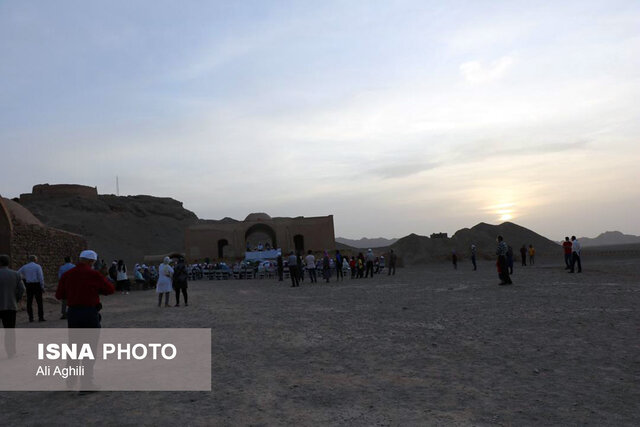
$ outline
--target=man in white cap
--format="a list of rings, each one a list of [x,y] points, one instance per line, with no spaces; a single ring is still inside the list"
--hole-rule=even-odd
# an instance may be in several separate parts
[[[67,313],[68,328],[101,328],[101,317],[99,313],[101,306],[99,295],[109,295],[115,292],[114,285],[99,272],[92,268],[97,259],[97,254],[91,250],[86,250],[81,252],[78,265],[63,275],[59,282],[56,294],[57,300],[66,299],[68,308]]]

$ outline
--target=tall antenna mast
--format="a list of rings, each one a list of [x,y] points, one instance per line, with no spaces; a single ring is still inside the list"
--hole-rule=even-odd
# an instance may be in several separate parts
[[[116,177],[116,193],[118,197],[119,195],[119,180],[117,175]]]

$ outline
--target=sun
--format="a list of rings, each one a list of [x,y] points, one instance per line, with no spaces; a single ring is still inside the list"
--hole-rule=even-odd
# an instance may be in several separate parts
[[[499,220],[502,221],[509,221],[514,217],[510,214],[504,214],[500,216]]]

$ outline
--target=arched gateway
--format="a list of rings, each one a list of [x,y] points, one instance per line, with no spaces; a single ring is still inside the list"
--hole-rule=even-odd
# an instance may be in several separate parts
[[[266,250],[267,244],[272,248],[280,248],[285,254],[290,251],[301,250],[323,251],[335,249],[335,239],[333,219],[332,215],[321,217],[281,217],[273,218],[264,213],[252,213],[246,217],[244,221],[239,221],[229,218],[217,221],[209,220],[205,222],[191,226],[185,231],[185,243],[186,255],[189,261],[200,260],[206,258],[232,260],[244,258],[248,247],[252,250],[260,245]]]

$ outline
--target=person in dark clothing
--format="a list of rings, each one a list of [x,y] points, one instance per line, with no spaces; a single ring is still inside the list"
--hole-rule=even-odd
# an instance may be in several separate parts
[[[180,307],[180,293],[182,292],[184,299],[184,306],[188,306],[188,296],[187,292],[188,282],[188,272],[183,258],[179,258],[178,263],[174,270],[174,274],[172,280],[172,284],[173,288],[176,293],[176,302],[175,307]]]
[[[296,252],[297,264],[297,268],[299,280],[300,282],[304,282],[304,272],[302,256],[300,252]]]
[[[283,273],[284,269],[282,255],[280,254],[278,254],[277,261],[277,271],[279,279],[279,281],[283,281]]]
[[[527,252],[526,245],[522,245],[522,246],[520,249],[521,260],[521,264],[522,266],[526,266],[527,265],[526,260]]]
[[[457,255],[455,250],[453,251],[452,252],[452,261],[454,269],[458,270],[457,269],[457,264],[458,260]]]
[[[16,354],[16,344],[15,333],[11,330],[15,327],[18,304],[26,290],[21,275],[16,271],[9,269],[10,259],[8,255],[0,255],[0,317],[3,328],[9,329],[4,332],[4,347],[8,357],[13,358]]]
[[[574,273],[576,262],[578,266],[578,273],[582,273],[581,260],[581,245],[574,235],[571,237],[572,249],[572,257],[571,262],[570,269],[569,273]]]
[[[291,287],[299,287],[299,279],[298,266],[297,261],[298,263],[297,257],[292,250],[288,258],[288,263],[289,271],[292,283]]]
[[[514,261],[514,257],[513,248],[510,246],[508,246],[507,255],[507,263],[509,270],[509,274],[513,274]]]
[[[497,245],[496,255],[498,256],[497,265],[500,281],[501,279],[500,285],[511,285],[512,283],[509,274],[507,260],[508,245],[504,241],[501,235],[497,237],[498,247]]]
[[[336,250],[335,261],[335,266],[337,275],[337,279],[343,280],[344,278],[343,272],[342,270],[343,258],[339,250]]]
[[[369,277],[373,279],[373,269],[375,257],[372,251],[372,249],[368,249],[366,258],[365,259],[366,263],[366,267],[365,278]]]
[[[356,260],[354,256],[351,256],[351,258],[349,262],[349,265],[351,273],[351,279],[352,279],[356,278],[357,270],[357,264]]]
[[[477,248],[475,244],[472,244],[471,247],[471,261],[473,266],[473,270],[476,271],[477,269],[477,264],[476,260],[477,254]]]
[[[390,251],[389,260],[389,266],[388,275],[395,275],[396,270],[396,266],[397,256],[394,252],[392,248]]]
[[[116,287],[116,291],[120,290],[117,286],[117,260],[114,260],[108,270],[108,277]]]
[[[330,283],[331,272],[330,263],[330,259],[327,251],[324,252],[322,267],[323,267],[323,277],[326,281],[326,283]]]
[[[571,268],[572,254],[572,243],[567,235],[562,245],[563,247],[565,265],[565,269],[569,270]]]

